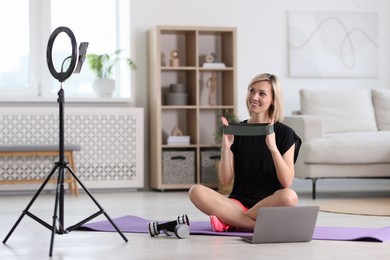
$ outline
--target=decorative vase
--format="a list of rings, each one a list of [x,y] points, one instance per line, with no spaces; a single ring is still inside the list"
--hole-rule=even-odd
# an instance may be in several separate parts
[[[115,80],[107,78],[96,78],[93,82],[93,89],[97,97],[110,97],[112,96],[115,89]]]

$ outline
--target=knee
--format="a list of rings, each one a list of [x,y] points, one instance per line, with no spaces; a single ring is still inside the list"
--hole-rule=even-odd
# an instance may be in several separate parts
[[[298,203],[298,196],[295,191],[289,188],[284,188],[286,189],[280,190],[280,203],[284,206],[296,206]]]
[[[204,188],[204,186],[199,184],[194,184],[196,185],[193,185],[190,189],[188,193],[190,199],[193,201],[200,197],[201,193],[202,195],[202,191]]]

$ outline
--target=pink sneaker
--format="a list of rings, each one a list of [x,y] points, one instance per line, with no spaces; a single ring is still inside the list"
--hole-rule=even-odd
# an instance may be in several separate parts
[[[220,220],[214,215],[210,215],[210,223],[213,231],[216,232],[225,232],[229,230],[230,228],[230,226],[224,223]]]

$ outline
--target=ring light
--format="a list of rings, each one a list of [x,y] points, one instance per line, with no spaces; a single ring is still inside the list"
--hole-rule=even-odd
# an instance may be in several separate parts
[[[59,81],[59,82],[63,82],[70,77],[72,73],[73,73],[76,66],[76,64],[78,60],[78,54],[77,43],[74,35],[72,31],[67,27],[58,27],[58,28],[54,30],[50,36],[48,43],[47,50],[47,54],[46,56],[49,70],[53,77]],[[52,50],[54,41],[58,34],[62,33],[62,32],[66,33],[69,37],[71,42],[72,48],[72,53],[71,60],[70,64],[68,68],[65,72],[59,71],[61,72],[57,72],[53,64]]]

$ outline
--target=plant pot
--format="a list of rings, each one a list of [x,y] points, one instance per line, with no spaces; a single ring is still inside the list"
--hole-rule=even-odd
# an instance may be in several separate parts
[[[112,96],[115,89],[115,80],[107,78],[96,78],[93,82],[93,90],[95,93],[97,97],[110,97]]]

